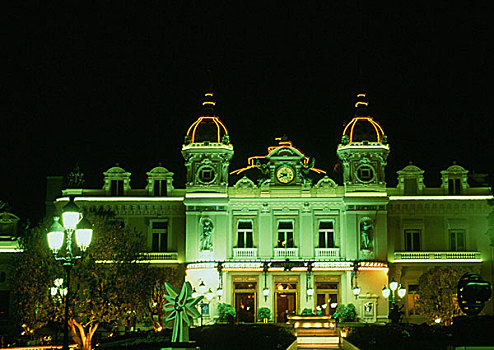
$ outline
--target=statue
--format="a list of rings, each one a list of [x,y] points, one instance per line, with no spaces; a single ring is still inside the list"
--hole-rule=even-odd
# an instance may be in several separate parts
[[[259,169],[261,173],[261,177],[258,180],[258,184],[259,186],[265,181],[269,179],[269,166],[266,164],[262,164],[257,158],[256,161],[255,166]]]
[[[163,307],[165,311],[170,313],[166,319],[165,323],[173,320],[174,322],[171,342],[185,342],[189,340],[189,327],[192,319],[200,317],[200,312],[196,309],[196,305],[202,300],[203,296],[201,296],[194,298],[191,296],[192,290],[190,283],[186,281],[183,285],[180,293],[171,285],[165,281],[165,286],[167,293],[165,296],[166,302]]]
[[[301,176],[304,181],[304,183],[306,183],[310,185],[312,184],[312,180],[309,176],[311,169],[314,168],[315,164],[315,158],[312,158],[310,164],[309,163],[305,164],[302,164],[301,171]]]
[[[200,241],[201,239],[201,251],[206,250],[210,250],[212,246],[212,234],[214,226],[212,221],[210,218],[206,217],[202,217],[200,220],[201,230]]]
[[[82,188],[85,182],[84,175],[80,170],[78,165],[76,165],[73,170],[68,176],[68,187],[71,188]]]
[[[366,218],[365,220],[361,222],[360,226],[361,240],[361,249],[365,250],[369,250],[370,249],[371,237],[373,230],[374,226],[373,222],[370,218]]]

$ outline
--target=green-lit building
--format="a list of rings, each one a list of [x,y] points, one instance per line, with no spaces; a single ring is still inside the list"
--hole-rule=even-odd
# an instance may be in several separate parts
[[[146,233],[147,258],[155,267],[186,264],[186,278],[196,290],[208,295],[211,300],[204,316],[206,322],[214,319],[218,302],[230,303],[236,308],[238,321],[256,321],[256,310],[260,307],[271,308],[276,322],[285,322],[287,316],[308,308],[331,315],[338,304],[355,303],[360,320],[364,322],[386,321],[388,317],[388,302],[380,291],[394,278],[408,292],[403,299],[406,320],[413,322],[423,322],[416,310],[418,277],[431,266],[464,266],[492,283],[493,249],[486,233],[488,229],[487,217],[492,209],[487,202],[492,198],[489,187],[473,187],[466,169],[454,164],[441,171],[441,187],[431,188],[424,183],[424,170],[410,163],[397,173],[398,187],[388,188],[385,180],[388,153],[392,150],[382,126],[367,113],[365,95],[358,95],[354,117],[348,119],[336,152],[340,161],[343,181],[339,184],[322,170],[330,165],[320,164],[318,169],[310,156],[303,152],[304,145],[294,145],[287,139],[278,139],[261,155],[251,155],[243,169],[231,169],[230,164],[235,148],[247,147],[230,138],[226,127],[215,113],[212,94],[207,94],[203,114],[187,130],[181,152],[187,172],[185,185],[174,184],[172,172],[161,165],[147,172],[147,185],[143,188],[133,188],[130,173],[117,165],[103,172],[102,187],[93,189],[61,188],[61,177],[48,178],[47,214],[52,215],[72,195],[79,206],[111,209],[126,224]],[[493,314],[492,301],[483,312]]]

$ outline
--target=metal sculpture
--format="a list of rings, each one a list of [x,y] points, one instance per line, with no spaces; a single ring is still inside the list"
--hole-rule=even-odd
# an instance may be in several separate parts
[[[196,305],[202,300],[203,296],[200,296],[195,298],[191,296],[192,290],[191,286],[189,282],[185,282],[182,287],[180,293],[171,285],[165,282],[165,286],[167,293],[165,296],[166,302],[164,306],[164,310],[170,313],[164,322],[174,321],[172,336],[171,341],[174,342],[183,342],[188,341],[188,330],[191,323],[192,319],[200,317],[200,312],[196,309]]]

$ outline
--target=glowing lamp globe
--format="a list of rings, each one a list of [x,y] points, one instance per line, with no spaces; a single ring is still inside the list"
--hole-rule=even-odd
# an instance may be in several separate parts
[[[90,244],[91,243],[93,230],[91,225],[88,221],[88,220],[84,218],[77,224],[76,233],[75,231],[76,238],[76,242],[82,251],[85,251]]]
[[[202,282],[199,284],[198,290],[200,294],[205,294],[207,290],[207,288],[205,284],[204,285],[204,281],[200,281]]]
[[[196,298],[200,296],[200,295],[194,288],[191,296],[194,298]]]
[[[357,286],[353,288],[353,293],[356,298],[360,293],[361,289],[360,291],[360,287]]]
[[[206,294],[206,298],[209,302],[210,301],[214,298],[214,294],[210,288]]]
[[[398,295],[401,299],[402,298],[406,295],[406,289],[402,287],[401,286],[400,284],[400,288],[398,290]]]
[[[54,217],[54,222],[49,229],[49,231],[47,235],[48,243],[51,250],[56,253],[62,246],[64,241],[64,228],[59,222],[60,217]]]
[[[312,288],[308,288],[307,290],[307,294],[308,296],[312,296],[314,293],[314,289]]]
[[[383,294],[384,298],[388,298],[390,294],[391,291],[387,286],[386,284],[382,291],[382,296]]]
[[[397,282],[393,280],[391,281],[389,286],[392,291],[396,291],[396,290],[398,287],[398,282]]]
[[[69,230],[75,230],[77,225],[81,219],[81,214],[79,210],[79,207],[74,203],[73,198],[71,198],[68,204],[63,207],[62,220],[64,227]]]
[[[263,291],[263,296],[267,297],[269,295],[270,291],[270,289],[268,288],[264,288]]]
[[[217,295],[221,297],[223,294],[223,289],[222,288],[218,288],[216,292]]]

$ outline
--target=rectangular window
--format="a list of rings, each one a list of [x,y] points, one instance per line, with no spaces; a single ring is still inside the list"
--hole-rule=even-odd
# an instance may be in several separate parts
[[[293,221],[284,220],[282,221],[278,221],[278,237],[277,244],[278,248],[293,248],[294,246],[294,238]]]
[[[240,248],[253,248],[253,224],[252,220],[239,220],[237,223],[237,247]]]
[[[461,183],[460,179],[449,179],[448,182],[448,194],[455,195],[461,194]]]
[[[154,196],[167,196],[167,193],[166,180],[154,180],[153,188]]]
[[[152,223],[151,231],[152,237],[152,252],[164,252],[168,251],[167,247],[168,233],[168,222],[164,221],[157,221]]]
[[[466,249],[465,238],[465,230],[461,229],[450,229],[449,231],[450,243],[450,250],[453,251],[465,251]]]
[[[421,230],[417,229],[408,229],[404,231],[405,235],[405,251],[419,251],[421,250],[420,239],[421,234]]]
[[[408,287],[407,299],[408,303],[408,314],[409,316],[414,315],[418,315],[419,302],[418,285],[409,284]]]
[[[111,196],[123,196],[124,194],[124,181],[122,180],[111,180],[110,186],[110,190]]]
[[[323,221],[320,221],[319,224],[318,235],[319,233],[319,248],[333,248],[335,247],[334,236],[334,225],[333,221],[327,220]]]
[[[417,184],[417,179],[413,178],[405,178],[404,181],[404,194],[407,195],[417,195],[418,191]]]

